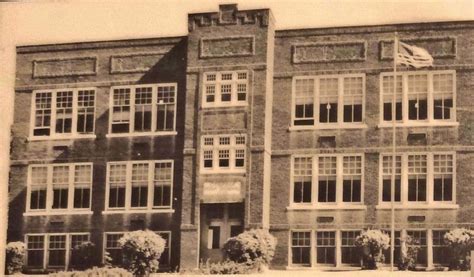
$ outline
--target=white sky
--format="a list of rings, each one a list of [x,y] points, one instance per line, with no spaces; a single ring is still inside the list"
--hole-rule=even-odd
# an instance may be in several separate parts
[[[240,9],[270,8],[275,16],[277,29],[323,27],[334,26],[443,21],[474,20],[473,0],[364,0],[275,0],[271,1],[255,0],[214,1],[208,0],[163,0],[159,1],[57,1],[0,3],[0,167],[0,186],[6,182],[8,167],[9,125],[11,117],[15,68],[15,45],[46,44],[66,42],[186,35],[187,31],[187,13],[198,12],[216,11],[220,3],[238,3]],[[1,201],[6,205],[6,201]]]

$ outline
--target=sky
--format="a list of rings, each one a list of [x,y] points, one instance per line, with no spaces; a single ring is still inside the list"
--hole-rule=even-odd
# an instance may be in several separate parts
[[[250,0],[218,1],[212,0],[110,1],[74,1],[58,1],[14,2],[0,3],[0,184],[6,184],[8,175],[9,127],[12,117],[12,105],[15,74],[15,45],[48,44],[71,42],[187,35],[187,13],[217,11],[219,4],[237,3],[239,9],[270,8],[274,15],[277,29],[310,28],[337,26],[443,21],[474,20],[474,9],[472,0],[352,0]],[[0,211],[5,209],[7,201],[0,201]],[[3,238],[0,234],[0,246]],[[0,261],[4,260],[0,253]]]

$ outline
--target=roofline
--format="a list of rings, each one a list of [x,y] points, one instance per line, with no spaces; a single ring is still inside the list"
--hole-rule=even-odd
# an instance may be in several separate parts
[[[300,28],[278,29],[276,30],[276,34],[290,33],[293,32],[316,31],[341,31],[353,29],[374,28],[379,28],[383,31],[391,31],[395,29],[404,29],[409,30],[415,28],[425,27],[425,29],[432,29],[434,26],[441,27],[444,25],[462,25],[467,26],[474,27],[474,20],[459,20],[455,21],[443,21],[421,22],[415,22],[393,23],[382,24],[364,25],[354,25],[332,26],[323,27],[307,28]],[[357,30],[351,30],[351,32],[357,32]]]
[[[157,37],[121,39],[91,41],[84,41],[61,43],[34,44],[24,45],[16,45],[16,53],[25,53],[48,52],[60,51],[81,50],[85,50],[103,48],[113,48],[135,46],[142,46],[166,44],[175,44],[182,40],[188,38],[186,34],[181,36]]]

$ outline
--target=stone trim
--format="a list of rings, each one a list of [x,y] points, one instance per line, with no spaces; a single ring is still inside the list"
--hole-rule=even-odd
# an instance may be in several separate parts
[[[322,43],[318,42],[312,43],[300,43],[292,45],[292,63],[296,64],[307,63],[316,63],[339,62],[352,62],[365,61],[367,56],[367,42],[364,40],[354,40],[356,41],[336,42],[326,42]],[[319,58],[315,57],[311,58],[306,58],[306,55],[311,49],[322,52],[323,57]],[[360,47],[360,49],[356,49],[350,53],[346,52],[347,50],[346,46],[353,46]],[[327,57],[331,54],[334,56],[332,57]],[[332,52],[328,54],[328,50]],[[355,53],[359,56],[354,56]],[[299,53],[300,50],[303,53]],[[343,51],[339,53],[338,51]]]
[[[402,39],[401,40],[406,43],[411,45],[425,44],[429,44],[429,48],[433,47],[438,48],[434,46],[441,43],[449,43],[451,48],[450,53],[438,53],[432,49],[426,49],[430,53],[433,58],[456,58],[457,52],[457,41],[456,37],[446,36],[448,37],[422,37]],[[382,61],[393,61],[393,41],[389,40],[379,40],[379,59]],[[425,49],[424,45],[420,46]]]
[[[199,42],[199,58],[203,59],[206,58],[213,58],[232,57],[251,56],[255,55],[255,36],[232,36],[212,38],[201,38]],[[228,43],[230,41],[236,41],[237,44],[243,44],[237,49],[231,49],[231,51],[226,52],[222,51],[221,53],[217,52],[218,53],[211,53],[214,51],[211,49],[217,45],[213,46],[211,43],[227,42]],[[209,48],[206,53],[206,43],[210,43],[207,47]],[[249,50],[244,48],[249,47]],[[249,39],[251,41],[245,41]]]
[[[73,57],[50,59],[37,59],[33,60],[32,65],[32,78],[49,78],[60,77],[81,76],[96,75],[98,70],[98,62],[96,56],[89,56],[85,57]],[[66,72],[60,73],[62,72],[54,73],[55,72],[47,73],[42,73],[38,71],[42,63],[52,63],[71,62],[74,61],[92,61],[92,70],[80,70],[75,72],[70,70],[74,68],[69,69],[70,72]]]
[[[120,60],[124,60],[128,58],[143,57],[149,57],[158,56],[160,57],[156,60],[158,61],[168,52],[166,51],[159,51],[155,52],[152,52],[136,53],[124,55],[114,55],[110,57],[110,74],[129,73],[144,73],[150,70],[152,68],[150,67],[136,67],[132,69],[123,69],[116,67],[120,64]]]

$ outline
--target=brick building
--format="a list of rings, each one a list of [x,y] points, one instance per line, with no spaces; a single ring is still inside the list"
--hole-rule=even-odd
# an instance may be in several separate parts
[[[270,9],[239,11],[236,5],[221,5],[218,12],[188,15],[188,36],[146,39],[25,46],[17,46],[17,69],[12,136],[8,241],[23,240],[28,245],[27,266],[30,271],[54,270],[74,267],[74,246],[88,239],[97,245],[98,260],[107,252],[119,263],[117,240],[124,232],[145,228],[158,232],[167,239],[167,246],[159,264],[166,269],[198,267],[199,260],[222,258],[220,249],[228,238],[248,228],[267,228],[278,240],[274,268],[314,267],[318,268],[359,266],[353,243],[360,230],[368,228],[390,229],[390,209],[393,73],[393,36],[396,31],[402,41],[427,49],[435,59],[433,68],[419,70],[400,68],[396,80],[396,139],[397,145],[395,189],[397,238],[406,234],[419,238],[422,247],[418,259],[420,266],[430,268],[445,263],[442,234],[453,227],[472,227],[474,222],[472,198],[474,194],[472,168],[474,161],[473,101],[474,25],[473,21],[288,30],[277,30]]]

